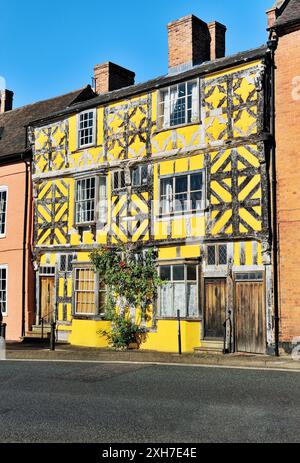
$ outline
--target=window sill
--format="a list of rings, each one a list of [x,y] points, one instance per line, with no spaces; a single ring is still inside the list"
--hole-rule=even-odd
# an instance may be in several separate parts
[[[203,320],[199,317],[195,318],[183,317],[179,319],[182,321],[195,322],[200,322]],[[176,317],[156,317],[157,322],[158,321],[162,320],[163,321],[178,321],[178,318]]]
[[[207,208],[203,208],[202,210],[198,211],[184,211],[168,213],[164,214],[160,214],[155,217],[159,220],[163,220],[177,218],[184,218],[187,216],[202,216],[206,211],[207,213]]]
[[[104,322],[110,321],[98,315],[92,314],[73,314],[72,318],[75,320],[84,320],[101,321],[106,321]]]
[[[202,123],[199,119],[198,121],[189,123],[180,124],[172,126],[160,128],[155,130],[152,134],[155,135],[160,133],[163,132],[174,130],[181,128],[194,126],[197,125],[201,125]]]

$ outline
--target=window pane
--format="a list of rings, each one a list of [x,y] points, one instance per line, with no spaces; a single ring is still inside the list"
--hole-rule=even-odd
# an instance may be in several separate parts
[[[187,192],[187,176],[180,176],[175,178],[175,193],[178,193]]]
[[[197,297],[197,285],[195,284],[188,283],[187,286],[187,304],[188,316],[191,317],[196,317],[198,316]]]
[[[161,287],[160,294],[160,315],[163,317],[172,317],[173,315],[172,302],[172,294],[173,288],[172,284],[166,284]]]
[[[114,186],[114,189],[118,189],[119,183],[118,179],[119,175],[118,171],[117,173],[116,171],[114,174],[114,184],[113,182]]]
[[[166,178],[161,180],[161,195],[168,196],[172,194],[172,178]]]
[[[196,281],[197,279],[197,267],[195,265],[189,266],[191,265],[187,266],[187,280],[190,281]]]
[[[141,184],[143,185],[147,184],[148,178],[148,167],[145,165],[141,167]]]
[[[203,182],[203,178],[202,174],[192,174],[191,177],[191,191],[193,191],[202,190]]]
[[[199,192],[195,192],[191,193],[191,208],[192,210],[196,210],[198,211],[202,209],[202,193],[200,190]]]
[[[161,266],[160,269],[160,278],[165,281],[170,281],[171,279],[171,267],[169,266]]]
[[[173,268],[173,281],[184,281],[184,266],[182,265],[174,265]]]
[[[134,186],[137,186],[141,184],[140,173],[140,168],[138,167],[134,169],[133,168],[132,177],[132,182]]]
[[[226,265],[227,263],[227,245],[220,245],[219,248],[219,265]]]
[[[186,305],[185,288],[185,284],[183,283],[174,283],[174,316],[177,316],[177,312],[179,309],[180,313],[181,318],[182,317],[186,317]]]
[[[208,266],[209,265],[214,265],[216,264],[215,247],[216,246],[208,246],[207,249]]]

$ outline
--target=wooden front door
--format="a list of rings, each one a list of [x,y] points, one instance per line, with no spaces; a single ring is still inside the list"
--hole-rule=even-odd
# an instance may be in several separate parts
[[[40,312],[41,316],[40,317],[44,319],[44,323],[49,323],[53,320],[54,314],[54,277],[50,276],[41,276],[40,279]]]
[[[226,316],[226,279],[205,279],[205,309],[204,330],[205,338],[220,339],[224,339],[224,324]]]
[[[237,281],[235,285],[235,315],[236,337],[236,351],[241,352],[249,353],[266,354],[265,324],[265,300],[264,281],[245,281],[241,282]]]

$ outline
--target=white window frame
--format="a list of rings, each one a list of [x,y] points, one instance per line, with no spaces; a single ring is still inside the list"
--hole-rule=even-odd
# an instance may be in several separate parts
[[[8,315],[8,265],[6,264],[1,264],[0,267],[1,270],[4,269],[6,270],[6,301],[6,311],[4,312],[2,312],[3,317],[7,317]]]
[[[6,194],[6,203],[5,214],[4,231],[3,233],[0,233],[0,239],[6,237],[7,224],[7,220],[8,202],[8,187],[6,186],[0,186],[0,195],[3,192],[7,193]]]
[[[185,172],[169,175],[159,176],[159,217],[165,217],[185,214],[201,214],[205,210],[207,201],[206,200],[206,173],[205,169],[201,169],[201,170]],[[187,201],[191,206],[191,193],[196,192],[201,190],[195,190],[191,191],[191,176],[196,174],[202,174],[202,194],[201,207],[200,209],[184,208],[178,211],[175,209],[175,205],[176,197],[175,188],[176,178],[183,176],[187,176]],[[170,203],[169,211],[165,212],[162,211],[162,194],[161,181],[167,179],[172,179],[172,192],[169,199],[169,205]]]
[[[149,166],[146,164],[141,164],[133,167],[132,166],[131,173],[131,185],[136,188],[139,187],[143,187],[147,185],[149,172]],[[146,182],[144,184],[142,181],[142,170],[145,169],[147,170]],[[135,171],[138,170],[139,180],[139,182],[138,183],[134,183],[134,171]]]
[[[187,81],[181,82],[159,90],[157,102],[157,126],[160,130],[177,127],[183,126],[189,124],[196,124],[200,122],[200,79],[192,79]],[[185,84],[186,88],[185,95],[185,121],[177,124],[171,124],[171,92],[176,88],[178,91],[179,85]],[[187,89],[188,84],[192,84],[195,83],[197,91],[195,97],[192,96],[192,106],[188,109],[188,105],[187,98],[188,98]],[[168,91],[167,106],[167,110],[164,110],[164,104],[163,95]],[[192,114],[190,123],[188,121],[188,110],[191,109]],[[165,115],[167,115],[167,120],[165,120]]]
[[[103,317],[103,313],[101,310],[100,305],[99,292],[103,292],[107,293],[107,289],[100,289],[100,284],[98,275],[96,271],[94,271],[93,267],[89,265],[76,265],[73,269],[73,289],[74,293],[73,304],[73,315],[90,318],[99,317]],[[78,291],[76,288],[77,278],[77,271],[82,271],[80,270],[91,271],[94,273],[94,291],[87,291],[94,294],[94,305],[95,309],[94,313],[77,312],[77,293],[85,291],[87,290]]]
[[[171,295],[172,301],[171,299],[172,312],[174,312],[174,284],[181,284],[185,286],[185,315],[180,317],[189,320],[195,320],[199,319],[200,315],[200,301],[199,290],[200,286],[199,269],[199,264],[196,262],[182,262],[159,262],[159,276],[161,273],[161,267],[170,267],[171,275],[171,279],[169,283],[163,283],[166,284],[171,284],[172,288]],[[196,309],[197,313],[196,316],[190,316],[188,313],[188,301],[187,296],[188,292],[187,289],[189,283],[196,284]],[[162,288],[160,288],[158,300],[158,319],[172,319],[177,318],[177,313],[172,316],[168,316],[162,315],[162,296],[161,294]],[[177,266],[184,266],[184,280],[173,280],[173,268]],[[187,280],[187,268],[190,266],[194,266],[196,269],[196,280]]]
[[[88,147],[95,146],[96,142],[97,128],[97,112],[95,108],[87,110],[80,112],[77,116],[77,149],[83,149]],[[80,139],[80,135],[82,130],[84,130],[85,129],[80,129],[80,117],[89,113],[93,113],[93,117],[92,136],[92,141],[91,143],[81,144]]]
[[[94,224],[98,222],[102,224],[106,225],[107,221],[108,198],[107,189],[107,175],[100,175],[95,176],[95,175],[76,178],[75,188],[74,205],[74,222],[75,226],[86,226]],[[95,194],[93,199],[94,203],[94,217],[92,221],[81,222],[77,220],[77,206],[78,202],[77,199],[78,183],[88,179],[95,179]],[[105,196],[103,199],[100,195],[100,183],[101,179],[104,179],[105,187]]]

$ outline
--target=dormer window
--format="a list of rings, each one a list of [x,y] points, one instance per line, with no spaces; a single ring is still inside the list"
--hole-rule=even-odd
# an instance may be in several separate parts
[[[160,129],[198,122],[199,120],[199,85],[198,80],[194,80],[178,84],[159,91],[158,126]]]
[[[85,111],[78,115],[78,148],[83,148],[95,145],[96,137],[96,109]]]

